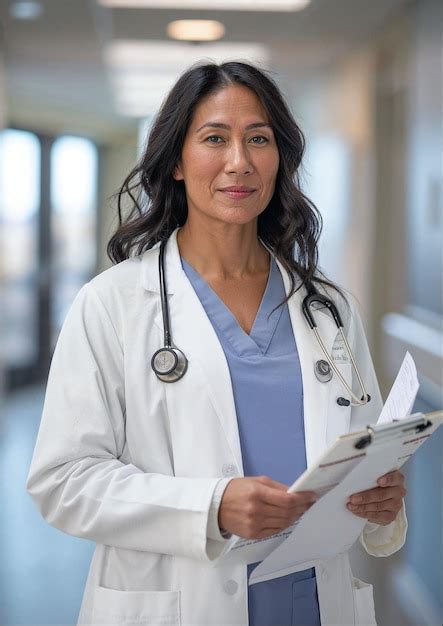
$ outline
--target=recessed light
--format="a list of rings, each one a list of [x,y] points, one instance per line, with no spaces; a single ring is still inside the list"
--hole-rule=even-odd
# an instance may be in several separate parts
[[[11,16],[16,19],[27,20],[31,20],[39,18],[43,12],[43,8],[41,3],[33,1],[18,1],[12,3],[9,8],[9,12]]]
[[[178,20],[169,23],[167,27],[167,34],[173,39],[184,41],[213,41],[221,39],[226,31],[224,25],[220,22],[212,20]]]

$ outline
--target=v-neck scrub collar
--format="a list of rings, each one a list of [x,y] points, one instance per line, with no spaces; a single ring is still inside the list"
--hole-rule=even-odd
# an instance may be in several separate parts
[[[271,255],[270,262],[270,269],[265,290],[249,335],[243,330],[235,317],[230,310],[216,293],[194,268],[181,258],[182,266],[211,321],[228,340],[232,348],[238,356],[252,357],[266,354],[282,313],[283,307],[272,310],[286,298],[283,281],[277,265]]]

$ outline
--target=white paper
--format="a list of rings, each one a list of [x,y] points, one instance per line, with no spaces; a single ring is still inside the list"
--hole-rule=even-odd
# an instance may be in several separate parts
[[[417,372],[414,360],[408,351],[407,352],[384,406],[377,422],[379,424],[391,422],[395,419],[403,419],[411,413],[419,387]]]
[[[297,523],[281,532],[261,540],[249,540],[234,536],[223,555],[223,566],[227,563],[231,565],[240,563],[245,564],[249,564],[256,563],[265,559],[282,543],[290,536]]]

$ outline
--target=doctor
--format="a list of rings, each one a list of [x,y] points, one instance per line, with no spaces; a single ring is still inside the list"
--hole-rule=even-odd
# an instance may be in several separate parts
[[[194,66],[179,79],[166,100],[152,128],[144,156],[126,180],[119,195],[120,226],[108,244],[108,254],[117,264],[82,287],[67,315],[52,359],[42,421],[26,487],[47,521],[64,532],[96,541],[78,624],[98,624],[290,626],[301,624],[375,624],[372,586],[353,577],[346,552],[303,571],[247,587],[252,566],[214,564],[231,534],[261,539],[289,526],[316,501],[313,493],[286,494],[287,487],[339,435],[374,422],[382,404],[361,321],[352,302],[320,274],[316,265],[319,222],[315,208],[299,189],[298,175],[305,140],[274,82],[254,66],[235,62]],[[359,405],[347,399],[345,389],[336,374],[319,377],[315,366],[324,356],[302,313],[302,300],[313,285],[334,300],[343,318],[345,332],[371,400]],[[386,557],[403,546],[406,529],[403,476],[393,471],[373,489],[353,497],[347,505],[350,512],[368,520],[360,539],[369,554]],[[180,360],[176,382],[166,382],[157,374],[165,362],[151,358],[164,347],[165,311],[160,304],[159,241],[166,241],[164,268],[172,346]],[[347,383],[358,391],[355,375],[334,321],[324,308],[315,312],[319,334]],[[120,202],[128,191],[135,208],[123,223]]]

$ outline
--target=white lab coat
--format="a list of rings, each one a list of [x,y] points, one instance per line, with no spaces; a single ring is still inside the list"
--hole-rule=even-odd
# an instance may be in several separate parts
[[[207,538],[208,513],[216,483],[225,473],[242,476],[242,460],[234,401],[227,362],[216,335],[180,263],[175,231],[169,240],[166,253],[166,270],[173,341],[188,356],[188,371],[180,381],[169,385],[159,381],[151,369],[151,356],[164,343],[158,279],[158,247],[108,269],[82,287],[68,313],[55,350],[49,376],[41,425],[26,487],[47,522],[67,533],[92,540],[97,544],[89,572],[78,624],[133,624],[199,626],[244,625],[248,623],[246,565],[213,566],[225,543]],[[289,301],[290,318],[294,328],[303,377],[306,448],[308,467],[336,436],[374,421],[382,404],[362,325],[356,312],[345,314],[347,333],[372,401],[366,407],[339,407],[335,399],[344,392],[334,376],[329,384],[320,384],[314,376],[314,364],[323,355],[301,312],[302,292],[297,292]],[[322,624],[375,624],[372,587],[353,578],[346,552],[315,565]],[[368,524],[361,538],[369,554],[387,556],[400,548],[404,541],[406,522],[403,510],[389,527]],[[316,317],[325,344],[331,349],[338,330],[330,317],[319,310]],[[351,365],[343,364],[343,371],[350,378]],[[288,275],[279,263],[288,290]]]

